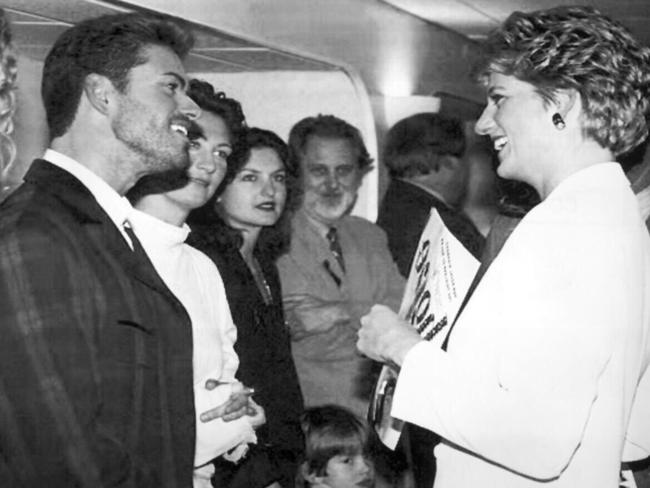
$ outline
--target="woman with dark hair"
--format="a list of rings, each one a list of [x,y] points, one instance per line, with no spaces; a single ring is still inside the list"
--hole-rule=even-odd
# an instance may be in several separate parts
[[[303,443],[299,420],[303,407],[303,401],[291,353],[289,334],[285,326],[280,285],[275,260],[289,245],[290,213],[296,208],[300,194],[298,168],[290,164],[285,143],[273,132],[252,127],[243,133],[230,158],[224,179],[211,202],[189,215],[193,231],[189,242],[214,260],[221,274],[238,335],[235,348],[240,360],[238,378],[245,384],[255,389],[255,400],[266,410],[267,424],[258,432],[258,449],[249,456],[249,460],[234,466],[225,464],[217,467],[217,486],[242,487],[266,486],[275,480],[285,487],[292,487]],[[259,461],[267,455],[276,466],[271,466]]]
[[[420,339],[417,333],[385,307],[377,306],[363,320],[358,342],[360,350],[374,358],[401,366],[390,414],[438,433],[444,440],[436,448],[437,467],[435,487],[464,486],[602,488],[618,486],[621,460],[642,459],[650,454],[650,270],[650,241],[635,196],[617,159],[641,143],[648,134],[647,117],[650,111],[650,49],[636,42],[624,27],[589,7],[562,7],[528,13],[514,12],[488,40],[486,58],[480,77],[487,89],[488,103],[475,128],[478,133],[490,136],[499,159],[498,175],[532,185],[542,201],[525,214],[481,279],[448,336],[446,351]]]

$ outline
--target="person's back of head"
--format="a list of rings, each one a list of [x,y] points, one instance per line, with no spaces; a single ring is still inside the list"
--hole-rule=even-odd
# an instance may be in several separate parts
[[[368,457],[369,430],[367,425],[347,409],[336,405],[325,405],[306,409],[301,418],[301,426],[305,440],[305,457],[300,469],[298,479],[303,481],[303,486],[336,488],[346,486],[374,486],[374,469]]]
[[[459,120],[447,117],[434,113],[419,113],[401,120],[392,126],[387,135],[384,146],[383,158],[392,178],[402,178],[406,179],[438,170],[441,163],[441,157],[447,155],[461,157],[465,149],[466,143],[463,127]]]
[[[160,46],[168,48],[180,58],[184,58],[193,45],[193,37],[190,31],[181,27],[176,21],[163,17],[137,13],[123,13],[103,16],[82,21],[65,31],[56,41],[45,59],[41,87],[41,91],[51,140],[59,137],[67,132],[75,118],[87,75],[92,73],[108,77],[119,92],[124,92],[128,86],[130,69],[148,61],[144,51],[151,46]]]

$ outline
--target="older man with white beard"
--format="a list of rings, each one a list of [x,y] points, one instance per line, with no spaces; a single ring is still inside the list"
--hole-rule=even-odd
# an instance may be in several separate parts
[[[360,326],[360,319],[374,303],[382,303],[398,310],[404,282],[389,252],[385,233],[377,226],[365,219],[349,215],[364,175],[372,163],[358,129],[331,114],[302,119],[292,129],[289,137],[290,155],[301,167],[305,192],[302,206],[294,215],[290,251],[278,260],[286,314],[292,338],[292,348],[306,406],[334,403],[346,406],[364,418],[372,385],[371,362],[356,351],[356,333]]]

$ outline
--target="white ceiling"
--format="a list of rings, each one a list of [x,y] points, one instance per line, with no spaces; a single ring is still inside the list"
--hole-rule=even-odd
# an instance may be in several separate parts
[[[650,46],[650,0],[382,0],[387,3],[423,19],[446,27],[474,39],[479,40],[483,39],[489,31],[496,27],[514,10],[529,11],[548,8],[560,5],[589,5],[595,7],[605,14],[621,22],[631,30],[639,41],[646,45]]]
[[[392,96],[408,94],[421,95],[443,92],[473,100],[482,100],[483,94],[468,74],[479,47],[472,40],[480,40],[514,10],[534,10],[564,3],[593,5],[627,25],[643,43],[650,46],[650,0],[270,0],[1,0],[1,5],[9,14],[16,43],[21,54],[42,61],[53,42],[66,27],[84,18],[131,8],[164,12],[189,20],[198,42],[186,62],[189,72],[302,71],[336,71],[342,69],[359,77],[371,95]]]
[[[338,70],[337,66],[293,54],[242,39],[211,28],[194,25],[195,46],[187,60],[188,71],[199,72],[234,72],[288,70],[308,71],[317,70],[321,71]],[[55,39],[68,27],[81,19],[128,10],[117,4],[91,0],[2,0],[2,6],[9,15],[14,41],[21,53],[37,60],[43,60]]]

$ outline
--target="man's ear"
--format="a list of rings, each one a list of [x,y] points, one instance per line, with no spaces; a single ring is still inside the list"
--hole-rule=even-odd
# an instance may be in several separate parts
[[[111,81],[106,77],[95,73],[91,73],[85,78],[83,90],[86,97],[93,108],[103,114],[107,115],[111,96],[115,89]]]

